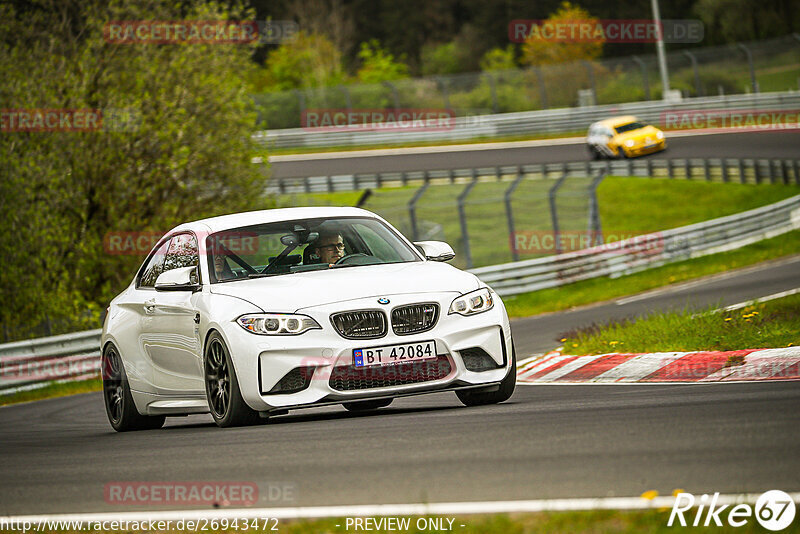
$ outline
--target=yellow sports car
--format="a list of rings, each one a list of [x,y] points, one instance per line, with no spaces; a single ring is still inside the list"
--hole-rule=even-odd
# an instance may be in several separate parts
[[[666,149],[666,143],[664,133],[659,129],[641,122],[634,116],[622,116],[595,122],[590,126],[587,137],[588,148],[593,159],[612,158],[629,158],[648,154]]]

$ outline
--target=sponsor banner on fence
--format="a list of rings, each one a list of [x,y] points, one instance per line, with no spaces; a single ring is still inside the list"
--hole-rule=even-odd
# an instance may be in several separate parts
[[[662,20],[660,24],[653,19],[616,19],[562,20],[556,21],[537,19],[517,19],[510,22],[508,28],[508,37],[511,42],[520,43],[531,40],[568,43],[590,42],[605,43],[654,43],[661,39],[669,43],[697,43],[702,41],[704,36],[704,26],[701,20]]]
[[[372,130],[383,131],[387,130],[410,131],[442,131],[454,129],[456,124],[454,111],[450,109],[399,108],[395,109],[363,109],[321,108],[304,110],[301,115],[301,125],[304,130],[317,132],[328,131],[367,131]]]

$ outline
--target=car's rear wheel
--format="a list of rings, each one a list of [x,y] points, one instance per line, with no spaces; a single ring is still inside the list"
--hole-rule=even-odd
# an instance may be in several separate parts
[[[205,382],[207,398],[211,414],[216,424],[220,427],[229,427],[251,425],[261,422],[258,412],[250,408],[244,401],[240,391],[237,377],[227,348],[220,333],[214,332],[209,337],[204,356],[204,362]]]
[[[516,381],[516,361],[515,350],[512,343],[512,358],[510,367],[508,373],[501,382],[498,389],[491,391],[471,390],[455,391],[458,398],[465,406],[475,406],[499,403],[509,399],[514,392]]]
[[[153,416],[141,415],[136,408],[130,389],[122,360],[117,350],[113,345],[109,343],[103,352],[101,363],[101,368],[104,400],[107,416],[112,427],[119,432],[138,430],[156,429],[162,427],[165,421],[165,416]]]
[[[374,410],[388,406],[392,403],[393,399],[383,399],[343,403],[345,409],[352,412],[361,412]]]

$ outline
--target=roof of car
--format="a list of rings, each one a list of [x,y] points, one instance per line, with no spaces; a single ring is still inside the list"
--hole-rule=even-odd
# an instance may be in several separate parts
[[[637,121],[637,117],[630,115],[626,116],[622,116],[614,117],[602,120],[595,123],[595,124],[609,127],[614,128],[621,125]]]
[[[271,209],[238,213],[220,216],[184,223],[174,228],[169,233],[183,230],[202,231],[213,233],[224,230],[260,224],[290,220],[326,217],[345,217],[350,216],[365,217],[377,217],[374,213],[359,208],[349,207],[337,207],[323,206],[321,207],[303,207]]]

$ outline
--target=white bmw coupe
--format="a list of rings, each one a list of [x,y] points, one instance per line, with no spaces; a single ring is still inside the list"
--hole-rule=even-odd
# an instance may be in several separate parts
[[[112,427],[118,431],[159,428],[167,417],[209,412],[220,427],[253,424],[292,409],[340,404],[352,412],[386,407],[397,397],[452,390],[465,405],[498,403],[510,398],[515,386],[515,356],[507,313],[498,295],[475,276],[444,263],[455,255],[448,244],[434,241],[411,243],[381,217],[359,208],[318,207],[279,209],[229,215],[183,224],[168,232],[155,246],[128,287],[110,303],[102,334],[102,371],[105,407]]]

